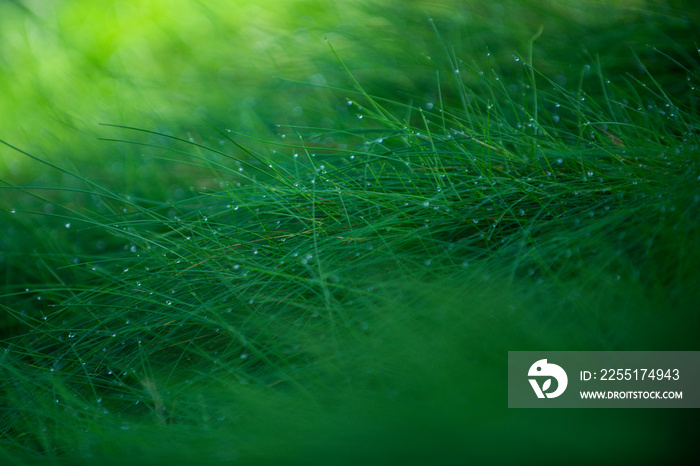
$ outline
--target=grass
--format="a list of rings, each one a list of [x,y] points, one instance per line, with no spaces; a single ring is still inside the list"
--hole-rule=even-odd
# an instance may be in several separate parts
[[[698,324],[698,139],[698,62],[656,52],[654,60],[685,71],[683,87],[646,71],[608,76],[601,63],[592,58],[575,88],[532,66],[536,37],[532,35],[524,56],[515,55],[507,73],[458,59],[447,45],[432,65],[433,100],[416,104],[370,91],[332,47],[329,52],[352,87],[324,90],[343,103],[353,122],[336,128],[280,125],[273,140],[201,121],[192,135],[118,125],[102,126],[102,145],[122,147],[125,182],[67,167],[4,143],[56,176],[23,186],[3,186],[2,223],[9,226],[3,241],[4,289],[0,303],[6,315],[0,363],[0,456],[7,464],[122,464],[128,462],[338,464],[405,462],[554,462],[574,454],[579,461],[642,462],[685,457],[690,414],[662,410],[580,410],[526,412],[506,409],[505,363],[508,350],[695,350]]]

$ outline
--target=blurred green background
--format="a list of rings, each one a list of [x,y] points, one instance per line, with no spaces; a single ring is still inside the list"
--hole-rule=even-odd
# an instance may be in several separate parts
[[[357,125],[340,92],[330,92],[321,86],[352,88],[352,84],[323,38],[327,38],[368,92],[415,105],[436,101],[437,70],[449,71],[455,56],[466,65],[497,69],[504,77],[517,72],[513,56],[528,54],[530,39],[543,27],[534,47],[533,65],[564,87],[577,90],[583,79],[599,79],[583,67],[599,61],[606,74],[636,71],[634,52],[659,74],[673,76],[682,87],[683,74],[653,54],[649,44],[683,61],[693,54],[699,16],[694,1],[592,0],[522,1],[392,1],[360,0],[336,2],[301,0],[275,1],[213,1],[153,0],[149,1],[15,0],[0,2],[0,138],[39,155],[80,164],[96,162],[113,170],[109,177],[123,178],[123,167],[108,145],[96,143],[96,137],[111,134],[98,123],[125,124],[198,139],[205,119],[218,126],[264,138],[279,133],[276,125],[343,127]],[[6,179],[29,179],[36,165],[4,147],[0,151],[0,175]],[[448,102],[457,96],[442,96]]]

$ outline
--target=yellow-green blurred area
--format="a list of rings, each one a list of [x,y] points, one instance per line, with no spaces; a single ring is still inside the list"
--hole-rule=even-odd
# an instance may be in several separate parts
[[[357,125],[356,116],[346,108],[343,92],[331,88],[352,89],[352,82],[324,39],[328,40],[369,93],[414,105],[435,99],[440,78],[448,73],[451,58],[484,69],[494,68],[504,75],[517,72],[513,64],[514,56],[527,54],[531,39],[542,28],[542,34],[533,44],[534,67],[571,89],[581,85],[582,66],[599,60],[606,73],[635,72],[636,54],[648,67],[682,82],[683,72],[651,53],[650,44],[682,61],[696,53],[698,14],[694,1],[594,0],[406,1],[357,0],[337,2],[310,0],[255,0],[221,1],[158,0],[144,1],[14,0],[0,2],[0,139],[68,166],[97,162],[98,167],[111,158],[109,146],[96,138],[115,134],[98,123],[124,124],[198,140],[205,120],[219,127],[264,138],[278,134],[277,125],[319,126],[333,128]],[[0,151],[0,175],[15,182],[31,180],[37,164],[4,146]],[[449,88],[443,97],[450,104]]]

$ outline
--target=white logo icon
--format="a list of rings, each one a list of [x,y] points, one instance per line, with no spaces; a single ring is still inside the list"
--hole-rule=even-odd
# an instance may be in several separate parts
[[[568,382],[568,378],[566,372],[559,366],[555,364],[547,363],[547,359],[542,359],[535,362],[529,369],[528,376],[533,377],[548,377],[543,383],[541,387],[536,379],[530,378],[529,381],[538,398],[555,398],[561,395],[566,389]],[[547,392],[551,385],[552,378],[556,379],[557,383],[557,388],[552,392]]]

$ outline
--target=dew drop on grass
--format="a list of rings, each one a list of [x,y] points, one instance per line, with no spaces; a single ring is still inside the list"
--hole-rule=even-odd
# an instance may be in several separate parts
[[[66,223],[65,226],[65,228],[70,228],[71,226],[71,224],[70,223]]]
[[[241,359],[245,359],[248,358],[249,354],[246,352],[242,352],[244,353],[241,353],[240,357]]]
[[[172,306],[172,301],[170,300],[166,300],[166,305],[170,306],[171,304]]]

